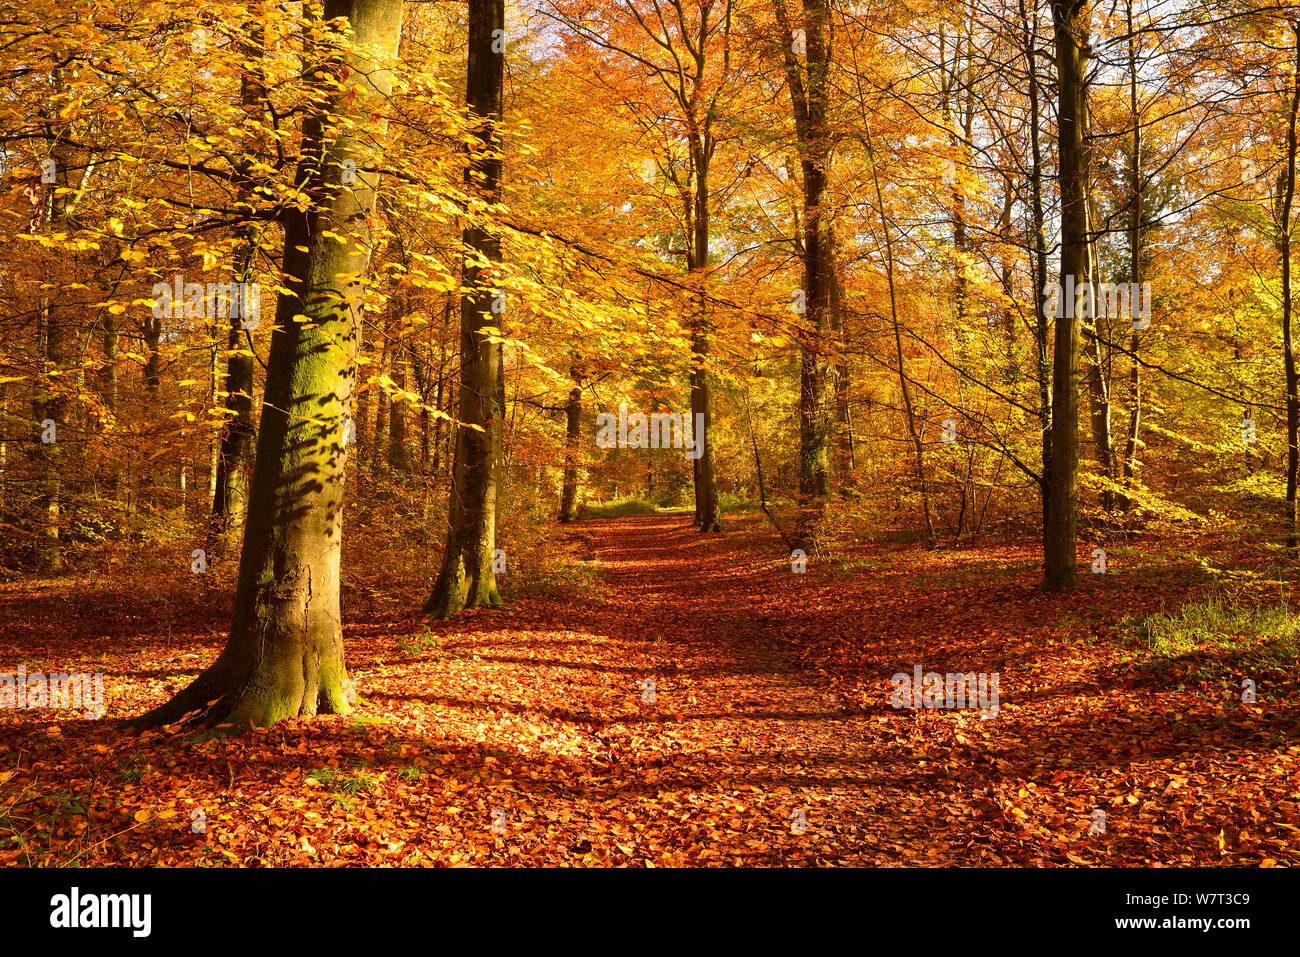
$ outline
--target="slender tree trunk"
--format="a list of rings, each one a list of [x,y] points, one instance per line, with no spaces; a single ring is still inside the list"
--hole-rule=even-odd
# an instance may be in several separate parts
[[[705,302],[702,297],[692,336],[691,423],[703,422],[700,434],[692,436],[697,449],[702,449],[693,466],[696,485],[696,521],[702,532],[719,532],[721,519],[716,479],[716,462],[712,424],[713,405],[711,376],[707,368],[710,341]],[[701,284],[705,281],[709,260],[710,204],[709,167],[713,144],[706,133],[702,141],[697,140],[692,150],[695,178],[694,210],[690,268],[700,274]]]
[[[50,380],[41,383],[35,405],[35,439],[41,477],[39,508],[43,520],[37,542],[37,565],[40,573],[49,574],[60,571],[63,566],[61,534],[62,516],[61,512],[62,472],[60,441],[67,438],[67,398],[56,375],[65,363],[67,333],[63,306],[55,300],[46,300],[43,310],[43,366]],[[50,220],[51,225],[59,221],[58,197],[51,200],[55,211]],[[64,163],[60,162],[59,183],[65,182]]]
[[[1049,294],[1047,287],[1048,263],[1042,190],[1043,164],[1039,129],[1040,125],[1039,88],[1036,63],[1037,7],[1032,18],[1026,11],[1025,0],[1019,0],[1023,25],[1030,118],[1029,127],[1032,165],[1030,173],[1031,193],[1030,213],[1033,244],[1032,266],[1035,279],[1035,325],[1034,329],[1036,372],[1039,396],[1039,418],[1041,433],[1041,465],[1039,485],[1044,543],[1050,519],[1050,491],[1052,484],[1052,398],[1051,365],[1048,348],[1050,321],[1047,307]]]
[[[1287,421],[1286,514],[1287,548],[1292,557],[1296,556],[1298,542],[1297,533],[1297,475],[1300,470],[1300,443],[1297,438],[1300,427],[1300,383],[1298,379],[1293,328],[1291,241],[1291,217],[1296,185],[1297,131],[1297,114],[1300,109],[1300,19],[1291,23],[1295,44],[1293,75],[1293,92],[1290,106],[1287,139],[1286,166],[1281,177],[1283,181],[1278,210],[1278,248],[1280,256],[1283,320],[1283,339]]]
[[[250,331],[240,327],[246,322],[253,326],[260,317],[244,315],[247,297],[241,297],[239,316],[232,308],[227,337],[227,357],[224,386],[227,417],[220,437],[216,467],[216,487],[213,500],[214,544],[219,552],[232,552],[241,540],[248,506],[248,484],[252,466],[256,434],[253,412],[255,361]],[[261,18],[262,6],[260,2],[250,8],[252,37],[244,53],[247,65],[241,80],[241,104],[245,114],[254,120],[261,117],[266,94],[259,64],[264,52]],[[258,224],[252,222],[242,227],[234,273],[236,288],[241,291],[257,280],[257,256],[262,234]],[[252,177],[245,173],[240,180],[241,200],[251,205],[253,184]],[[264,152],[264,144],[258,143],[253,154],[260,159]]]
[[[439,337],[439,358],[438,363],[435,408],[442,413],[451,404],[444,401],[447,390],[447,346],[454,305],[452,297],[448,296],[443,318],[442,328]],[[440,414],[434,422],[433,453],[431,472],[436,475],[439,470],[443,447],[444,419]]]
[[[41,382],[35,397],[35,444],[41,478],[39,509],[42,520],[36,548],[38,571],[47,574],[58,572],[63,568],[62,527],[62,505],[64,456],[61,446],[69,438],[68,397],[62,373],[68,361],[72,334],[67,306],[61,300],[62,292],[54,289],[52,298],[42,299],[42,365],[47,377]],[[45,224],[50,232],[71,230],[72,203],[69,164],[73,152],[62,142],[57,142],[50,152],[56,166],[55,184],[47,193],[44,214]]]
[[[576,371],[572,373],[575,384],[570,393],[565,407],[566,421],[566,439],[561,504],[559,521],[566,523],[572,521],[575,517],[578,482],[578,451],[580,439],[580,426],[582,411],[582,375]]]
[[[851,405],[851,373],[848,365],[844,321],[844,302],[839,277],[837,244],[833,228],[829,234],[830,324],[836,352],[832,367],[836,438],[835,445],[835,479],[841,488],[853,482],[856,454]]]
[[[1049,589],[1071,588],[1077,583],[1077,562],[1078,372],[1081,347],[1081,317],[1077,302],[1066,301],[1067,278],[1089,295],[1088,176],[1084,135],[1087,122],[1087,73],[1092,0],[1053,0],[1052,6],[1059,93],[1058,120],[1058,144],[1061,203],[1061,295],[1056,322],[1053,363],[1052,438],[1048,520],[1044,532],[1044,586]]]
[[[222,430],[217,467],[217,485],[213,503],[216,548],[222,552],[232,551],[240,541],[248,508],[248,484],[253,462],[256,434],[253,412],[255,361],[246,332],[240,328],[241,319],[232,316],[227,334],[228,354],[224,387],[226,394],[227,422]],[[236,282],[252,282],[256,275],[254,266],[257,238],[248,236],[237,267]]]
[[[873,179],[885,250],[887,284],[890,298],[891,319],[895,342],[898,373],[909,438],[912,442],[919,494],[921,498],[927,543],[932,549],[936,543],[936,538],[930,506],[924,459],[924,445],[917,425],[901,339],[901,325],[898,313],[892,242],[883,197],[872,137],[864,116],[864,144],[867,148]]]
[[[105,313],[101,330],[102,362],[99,375],[101,400],[104,405],[107,422],[116,424],[119,403],[117,363],[119,344],[119,328],[116,317]],[[106,464],[105,491],[109,497],[116,497],[121,479],[121,464],[118,456],[113,455]]]
[[[144,371],[144,385],[151,399],[156,399],[161,383],[161,358],[160,353],[161,329],[161,319],[147,314],[144,319],[144,336],[147,355]]]
[[[1142,281],[1142,221],[1144,213],[1144,186],[1142,178],[1142,145],[1141,112],[1139,105],[1136,46],[1137,40],[1133,27],[1133,1],[1127,0],[1125,10],[1128,41],[1130,111],[1134,124],[1131,158],[1131,199],[1129,223],[1130,282],[1132,290],[1140,290]],[[1132,330],[1129,345],[1128,395],[1129,405],[1122,470],[1122,482],[1123,492],[1120,499],[1121,510],[1126,512],[1132,505],[1132,488],[1137,468],[1137,456],[1141,419],[1141,367],[1137,358],[1140,340],[1137,330]]]
[[[501,262],[500,238],[481,224],[470,224],[464,231],[463,244],[478,255],[466,257],[462,275],[460,343],[460,396],[447,537],[440,571],[423,609],[436,617],[446,617],[466,608],[499,606],[500,598],[493,566],[496,543],[496,515],[498,480],[502,454],[504,409],[504,365],[500,334],[500,315],[492,310],[495,293],[491,264]],[[480,198],[488,204],[500,203],[502,165],[499,127],[503,110],[504,46],[496,40],[504,34],[504,0],[469,0],[469,32],[466,106],[478,120],[473,151],[466,178]]]
[[[1114,317],[1103,314],[1103,306],[1107,300],[1097,298],[1095,284],[1101,281],[1099,262],[1096,251],[1096,199],[1086,179],[1087,200],[1086,207],[1088,215],[1086,227],[1088,256],[1087,273],[1094,285],[1088,295],[1093,307],[1089,319],[1091,330],[1085,324],[1080,332],[1088,337],[1092,346],[1087,377],[1093,445],[1099,472],[1106,484],[1101,493],[1102,509],[1109,514],[1114,504],[1113,486],[1115,479],[1114,447],[1112,424],[1112,381],[1109,326]],[[1087,178],[1094,167],[1089,118],[1085,108],[1083,128],[1084,146],[1083,169]]]
[[[805,549],[814,543],[830,497],[829,468],[834,429],[834,401],[830,386],[830,364],[827,357],[831,329],[830,306],[832,280],[831,216],[825,204],[830,162],[830,141],[827,120],[830,80],[831,36],[829,0],[802,0],[804,43],[807,65],[801,64],[790,40],[792,33],[783,0],[777,0],[773,9],[783,34],[785,71],[790,93],[800,156],[803,197],[802,241],[804,264],[804,302],[809,325],[800,348],[800,392],[799,519],[794,539]]]
[[[424,474],[428,474],[432,417],[430,412],[429,403],[432,398],[428,376],[428,367],[423,357],[418,350],[415,343],[411,341],[406,348],[407,357],[420,399],[419,425],[420,437],[420,469]]]
[[[405,472],[410,468],[406,447],[407,420],[406,413],[407,406],[404,395],[390,399],[389,426],[389,435],[387,458],[389,468],[397,473]],[[407,385],[407,348],[399,339],[393,348],[390,374],[396,389],[405,392]],[[394,322],[393,334],[400,336],[401,331]]]
[[[388,422],[391,403],[387,389],[381,388],[375,391],[375,409],[372,448],[366,451],[372,469],[380,466],[381,462],[385,461],[388,444]],[[386,328],[381,325],[383,338],[377,372],[383,376],[389,373],[390,344]]]
[[[286,211],[283,256],[286,290],[278,296],[250,502],[229,640],[217,661],[168,703],[140,718],[142,723],[171,722],[189,716],[212,723],[265,726],[291,716],[348,712],[339,602],[339,573],[345,464],[344,419],[355,377],[360,312],[375,233],[375,201],[385,124],[378,116],[391,89],[392,75],[370,57],[392,58],[397,52],[402,20],[402,0],[325,0],[324,20],[350,22],[356,46],[325,50],[316,71],[333,79],[319,91],[323,106],[305,120],[298,183],[313,202],[306,208]],[[355,176],[342,183],[344,162],[355,163]],[[343,244],[326,234],[350,237]]]
[[[1100,473],[1106,481],[1114,482],[1114,457],[1113,452],[1111,386],[1109,370],[1109,357],[1103,343],[1102,317],[1094,316],[1091,338],[1092,347],[1088,372],[1088,388],[1092,436]],[[1103,509],[1108,512],[1113,508],[1113,490],[1108,487],[1102,490],[1101,496]]]

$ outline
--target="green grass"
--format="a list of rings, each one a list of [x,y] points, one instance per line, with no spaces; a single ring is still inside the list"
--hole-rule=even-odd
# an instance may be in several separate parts
[[[430,626],[426,622],[421,632],[399,640],[398,644],[404,653],[413,655],[417,654],[438,653],[440,637],[432,633]]]
[[[1300,621],[1281,603],[1264,606],[1240,605],[1212,595],[1208,600],[1183,606],[1174,613],[1158,612],[1138,619],[1126,618],[1121,623],[1121,632],[1131,641],[1144,645],[1155,657],[1175,657],[1206,650],[1234,651],[1262,645],[1274,653],[1294,657],[1300,649]]]
[[[580,520],[591,519],[606,519],[636,516],[648,516],[661,514],[661,509],[653,503],[637,498],[621,498],[598,504],[585,504],[581,506],[578,517]]]
[[[374,789],[376,783],[367,772],[359,770],[352,772],[329,767],[323,767],[310,772],[308,777],[314,779],[334,796],[335,803],[349,810],[352,806],[354,799],[359,795]]]
[[[1300,622],[1282,602],[1263,605],[1249,604],[1214,594],[1201,601],[1185,605],[1172,612],[1163,611],[1140,617],[1125,618],[1118,623],[1121,640],[1140,649],[1141,668],[1167,680],[1236,680],[1241,676],[1281,677],[1293,674],[1300,655]]]

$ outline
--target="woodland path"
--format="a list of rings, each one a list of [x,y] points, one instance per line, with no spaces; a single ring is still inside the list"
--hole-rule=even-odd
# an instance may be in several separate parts
[[[564,534],[601,583],[560,593],[527,589],[506,607],[427,624],[413,611],[416,594],[389,602],[394,611],[345,605],[349,667],[364,701],[355,716],[288,721],[262,732],[203,740],[181,731],[131,731],[116,722],[166,699],[220,652],[222,611],[176,602],[160,631],[157,608],[110,601],[84,581],[0,588],[0,614],[30,624],[13,634],[28,664],[104,670],[110,720],[51,719],[49,712],[0,712],[0,862],[101,864],[391,865],[1051,865],[1145,863],[1297,863],[1300,749],[1295,742],[1295,694],[1278,688],[1291,705],[1246,709],[1223,704],[1221,686],[1154,681],[1128,664],[1109,636],[1118,617],[1171,599],[1170,577],[1123,571],[1089,580],[1072,596],[1042,594],[1033,545],[928,552],[908,545],[869,545],[847,566],[816,562],[796,576],[772,531],[755,518],[735,518],[722,535],[700,535],[674,515],[579,522]],[[893,709],[888,676],[916,665],[928,670],[1001,672],[1001,710],[992,721],[970,711]],[[1096,808],[1107,811],[1107,833],[1088,835]],[[196,810],[206,817],[206,833],[191,832]]]

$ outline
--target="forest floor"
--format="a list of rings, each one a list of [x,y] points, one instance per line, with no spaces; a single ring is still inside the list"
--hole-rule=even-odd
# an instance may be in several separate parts
[[[1116,636],[1116,620],[1177,603],[1207,584],[1194,562],[1119,548],[1106,575],[1090,575],[1068,596],[1039,592],[1038,552],[1029,544],[926,551],[913,545],[870,545],[850,564],[811,561],[806,574],[794,574],[769,529],[753,518],[734,521],[724,535],[700,536],[678,515],[581,522],[567,536],[600,577],[595,593],[523,596],[504,608],[427,624],[414,612],[345,613],[349,663],[364,705],[353,716],[290,721],[265,731],[206,739],[178,729],[128,731],[119,723],[181,689],[220,649],[226,620],[204,600],[171,611],[166,634],[131,595],[112,596],[110,584],[61,579],[0,585],[0,670],[104,671],[109,715],[99,722],[50,711],[0,711],[0,865],[632,865],[1300,865],[1300,732],[1295,671],[1258,675],[1259,704],[1241,704],[1232,663],[1196,660],[1157,667]],[[890,675],[926,671],[999,673],[998,712],[892,708]]]

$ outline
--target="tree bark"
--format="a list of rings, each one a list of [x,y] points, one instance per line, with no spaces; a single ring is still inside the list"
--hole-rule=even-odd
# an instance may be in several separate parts
[[[253,416],[254,360],[251,342],[245,341],[246,332],[240,328],[241,319],[232,316],[227,336],[228,355],[224,386],[228,418],[221,434],[217,465],[216,492],[213,501],[214,543],[219,552],[230,552],[240,542],[248,507],[248,484],[253,458],[256,429]],[[249,282],[256,274],[253,264],[257,239],[249,235],[237,268],[235,282]]]
[[[47,575],[63,569],[62,527],[63,455],[60,443],[68,438],[68,396],[62,373],[68,361],[71,335],[68,307],[60,300],[64,293],[55,289],[51,298],[42,298],[42,366],[47,378],[42,381],[35,396],[35,446],[41,478],[40,494],[38,500],[41,522],[36,548],[38,570]],[[55,183],[47,192],[44,213],[45,224],[50,232],[70,231],[73,204],[69,168],[72,152],[64,142],[55,142],[50,155],[56,165]],[[46,423],[53,423],[53,441],[45,441]],[[83,190],[91,167],[88,161],[83,174]]]
[[[251,337],[240,325],[251,317],[243,316],[242,301],[238,317],[233,309],[227,336],[227,360],[224,383],[227,418],[220,437],[216,468],[216,487],[213,501],[214,543],[219,552],[230,552],[240,543],[248,506],[248,486],[256,437],[253,409],[255,362]],[[260,2],[250,9],[251,40],[244,52],[247,65],[241,80],[241,103],[244,113],[251,118],[260,118],[266,94],[260,70],[255,64],[264,53]],[[262,232],[254,220],[241,228],[234,279],[238,290],[257,279],[256,261]],[[240,179],[240,197],[251,217],[253,184],[250,175],[242,173]],[[264,144],[258,143],[253,155],[260,160],[264,152]]]
[[[472,223],[464,229],[463,244],[476,255],[466,255],[462,275],[459,408],[448,519],[449,525],[440,571],[423,609],[436,617],[446,617],[467,608],[500,606],[500,597],[493,566],[496,537],[497,490],[503,443],[504,399],[504,369],[500,317],[492,308],[496,297],[492,265],[501,261],[500,238],[482,224]],[[500,130],[503,109],[504,45],[493,41],[504,34],[504,0],[470,0],[466,106],[478,120],[466,180],[483,204],[500,203],[502,168]]]
[[[345,50],[329,44],[317,69],[335,80],[321,85],[321,110],[305,120],[298,184],[312,201],[305,209],[289,208],[284,214],[284,265],[286,289],[278,298],[230,638],[218,660],[175,698],[139,719],[141,723],[169,723],[186,717],[209,723],[268,726],[286,717],[348,712],[339,604],[339,575],[345,456],[343,419],[355,379],[360,311],[376,228],[375,205],[380,155],[373,144],[384,137],[385,121],[375,118],[391,90],[392,76],[363,49],[388,59],[397,53],[402,17],[402,0],[325,0],[323,19],[350,22],[355,45]],[[345,185],[341,173],[345,162],[355,163],[355,176]],[[349,238],[344,244],[324,235],[329,231]]]
[[[830,160],[830,144],[827,117],[830,77],[831,38],[830,7],[827,0],[802,0],[804,42],[806,65],[801,64],[791,41],[793,32],[782,0],[777,0],[773,9],[784,36],[784,62],[799,147],[803,197],[802,240],[804,266],[804,303],[809,324],[800,347],[799,417],[800,421],[799,489],[799,515],[795,538],[803,549],[813,545],[828,503],[830,455],[834,430],[834,398],[831,392],[827,344],[830,336],[831,260],[831,217],[825,206]]]
[[[575,518],[578,484],[578,448],[580,440],[580,426],[582,411],[582,374],[576,371],[572,373],[575,384],[570,393],[565,407],[566,423],[566,440],[561,502],[559,521],[566,524]]]
[[[710,345],[705,303],[702,296],[691,337],[692,363],[690,406],[692,429],[697,422],[703,423],[699,435],[693,435],[693,441],[701,451],[693,462],[696,507],[695,522],[703,532],[720,532],[720,518],[712,424],[713,403],[711,378],[707,367]],[[690,269],[700,275],[701,285],[705,280],[709,258],[710,215],[709,166],[713,149],[711,135],[706,128],[702,137],[693,135],[692,158],[695,175],[693,234],[691,245]]]
[[[1048,345],[1050,324],[1047,307],[1047,284],[1048,264],[1045,230],[1045,217],[1042,193],[1043,165],[1041,144],[1039,136],[1040,117],[1036,52],[1038,16],[1036,7],[1032,17],[1027,13],[1025,0],[1019,0],[1024,31],[1023,38],[1026,63],[1029,106],[1031,161],[1030,181],[1031,187],[1030,217],[1033,236],[1033,267],[1035,286],[1035,325],[1034,329],[1036,370],[1039,398],[1041,466],[1039,477],[1040,500],[1044,541],[1049,523],[1052,462],[1052,387]]]
[[[1061,206],[1061,291],[1055,333],[1053,365],[1051,472],[1048,490],[1049,512],[1044,531],[1044,587],[1054,590],[1077,585],[1077,564],[1078,372],[1081,347],[1081,316],[1076,302],[1064,302],[1068,276],[1074,280],[1072,288],[1088,290],[1091,281],[1087,207],[1088,189],[1085,140],[1091,0],[1053,0],[1052,7],[1059,94],[1058,117],[1058,145]]]
[[[406,414],[407,404],[404,396],[394,398],[390,397],[390,402],[387,459],[389,469],[399,473],[407,472],[410,465],[406,448],[407,418]],[[399,338],[393,349],[390,375],[397,390],[404,393],[407,388],[407,347]],[[401,331],[397,323],[393,323],[393,335],[401,336]]]
[[[918,489],[921,498],[927,543],[932,548],[937,544],[931,512],[925,467],[923,442],[917,425],[901,339],[901,325],[898,313],[892,240],[881,187],[872,136],[864,117],[864,142],[872,172],[885,252],[887,285],[889,294],[891,322],[895,340],[897,369],[909,438],[913,446]]]
[[[1133,1],[1126,0],[1125,16],[1128,35],[1129,85],[1130,111],[1134,125],[1130,167],[1131,200],[1129,222],[1130,283],[1133,290],[1140,290],[1142,281],[1142,223],[1144,212],[1144,186],[1142,178],[1142,155],[1141,114],[1138,96],[1136,38],[1133,27]],[[1120,499],[1121,510],[1127,512],[1132,504],[1132,486],[1136,475],[1141,419],[1141,367],[1137,357],[1141,338],[1134,329],[1130,335],[1129,349],[1128,394],[1129,407],[1122,467],[1122,493]]]
[[[1300,380],[1298,376],[1293,331],[1293,307],[1291,287],[1292,260],[1290,235],[1292,210],[1296,188],[1297,115],[1300,110],[1300,19],[1291,23],[1295,44],[1291,105],[1289,115],[1285,168],[1281,176],[1282,180],[1278,206],[1278,244],[1282,289],[1284,369],[1286,392],[1287,435],[1286,495],[1285,514],[1288,553],[1294,558],[1297,552],[1297,477],[1300,470],[1300,443],[1297,438],[1300,427]]]

